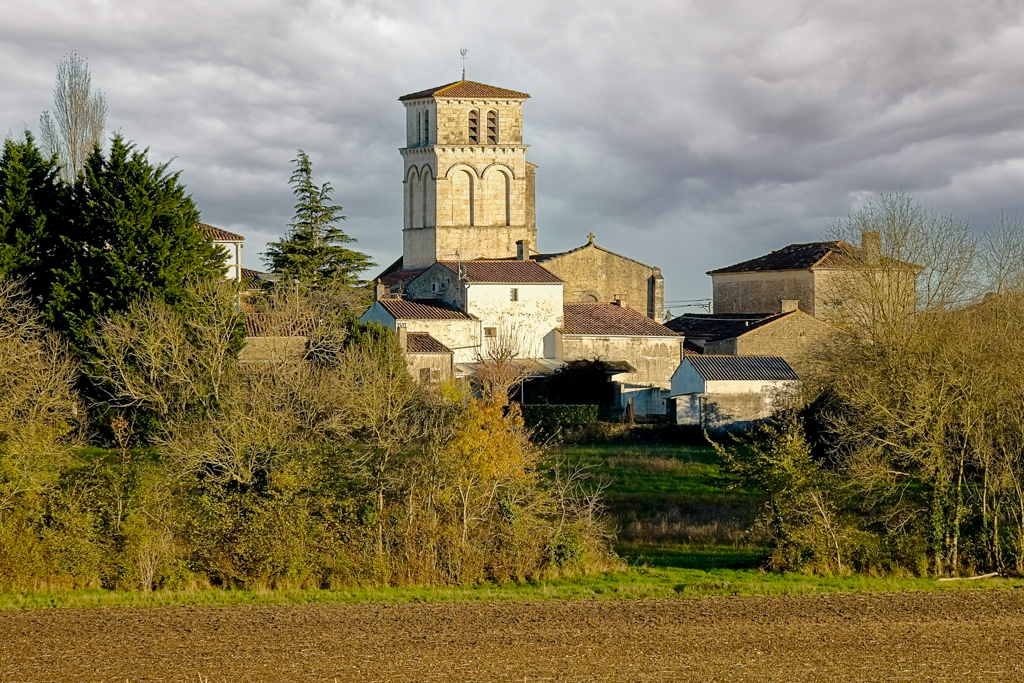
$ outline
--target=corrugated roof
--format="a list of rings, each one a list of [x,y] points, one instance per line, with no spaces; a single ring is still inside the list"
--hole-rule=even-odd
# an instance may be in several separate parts
[[[826,241],[790,245],[766,255],[716,270],[708,271],[709,275],[724,273],[760,271],[803,270],[815,267],[841,267],[860,257],[861,249],[843,241]]]
[[[409,94],[400,97],[399,101],[422,99],[430,97],[450,99],[459,98],[504,99],[529,99],[529,95],[525,93],[496,87],[476,82],[462,80]]]
[[[758,356],[704,355],[686,355],[684,362],[689,361],[704,381],[790,381],[800,379],[782,357]]]
[[[501,260],[482,259],[458,262],[454,261],[443,261],[438,263],[460,276],[460,266],[468,282],[488,283],[553,284],[562,283],[563,281],[538,264],[528,260]]]
[[[767,314],[683,314],[666,322],[665,326],[691,339],[696,338],[710,340],[734,338],[787,315],[793,312]]]
[[[378,303],[394,317],[400,320],[430,320],[453,319],[474,319],[470,315],[453,308],[438,300],[422,299],[418,300],[408,299],[380,299]]]
[[[429,334],[417,332],[408,332],[407,339],[406,349],[408,353],[445,354],[452,354],[453,351]]]
[[[245,237],[227,231],[204,223],[198,223],[197,225],[204,233],[209,240],[214,241],[221,241],[234,242],[245,241]]]
[[[563,307],[564,315],[563,333],[575,335],[655,336],[673,337],[679,334],[640,313],[631,309],[608,303],[565,303]]]

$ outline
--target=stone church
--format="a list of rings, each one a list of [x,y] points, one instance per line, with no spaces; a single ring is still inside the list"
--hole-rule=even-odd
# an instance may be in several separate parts
[[[529,146],[523,142],[523,106],[529,94],[464,80],[399,97],[406,110],[406,144],[400,151],[403,161],[403,256],[377,277],[375,303],[360,319],[378,322],[398,331],[418,379],[431,382],[448,375],[470,376],[476,363],[504,337],[516,336],[520,357],[540,376],[571,360],[596,358],[614,363],[623,371],[615,375],[618,407],[632,405],[636,414],[664,415],[671,375],[681,360],[682,336],[663,326],[664,283],[660,269],[598,247],[591,233],[579,248],[551,254],[539,249],[535,204],[537,167],[526,159]]]

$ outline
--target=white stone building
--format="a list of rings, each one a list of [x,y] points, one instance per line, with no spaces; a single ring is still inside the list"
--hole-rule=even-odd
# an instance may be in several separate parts
[[[229,279],[241,282],[243,278],[241,252],[244,245],[245,237],[207,224],[200,223],[199,227],[214,245],[222,249],[226,253],[225,264],[227,270],[225,275]]]
[[[707,428],[724,428],[736,425],[742,425],[769,417],[774,409],[800,386],[797,375],[783,358],[766,356],[700,355],[686,355],[671,378],[671,394],[674,405],[675,421],[679,424],[701,426]]]

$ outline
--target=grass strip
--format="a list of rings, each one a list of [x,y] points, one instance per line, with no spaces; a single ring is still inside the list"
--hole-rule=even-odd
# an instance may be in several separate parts
[[[232,590],[211,589],[180,591],[161,590],[148,593],[96,589],[26,592],[0,594],[0,609],[95,608],[133,607],[332,604],[341,603],[410,603],[474,601],[515,601],[666,598],[744,595],[759,596],[806,595],[833,593],[958,590],[996,588],[1024,588],[1024,579],[991,578],[980,581],[939,582],[931,579],[911,578],[884,578],[861,576],[823,576],[767,573],[754,569],[692,569],[676,567],[636,567],[623,571],[603,573],[580,577],[521,583],[485,584],[469,587],[358,587],[324,590],[304,589]]]

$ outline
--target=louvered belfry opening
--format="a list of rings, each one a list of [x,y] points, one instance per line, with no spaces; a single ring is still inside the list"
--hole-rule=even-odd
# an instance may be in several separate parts
[[[470,144],[479,144],[479,123],[478,119],[479,115],[475,109],[469,112],[469,140]]]
[[[498,114],[494,109],[487,112],[487,144],[492,145],[496,145],[498,140]]]

